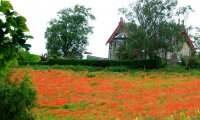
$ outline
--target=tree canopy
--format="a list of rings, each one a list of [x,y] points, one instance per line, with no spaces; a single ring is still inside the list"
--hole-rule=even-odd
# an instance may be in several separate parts
[[[89,25],[89,21],[95,19],[94,15],[92,14],[91,13],[91,9],[80,5],[76,5],[72,8],[62,9],[62,10],[58,12],[57,18],[53,19],[49,22],[49,25],[45,33],[45,37],[47,40],[46,48],[49,56],[53,56],[55,55],[57,56],[70,57],[74,58],[78,55],[82,55],[82,53],[85,49],[85,48],[88,44],[87,38],[88,34],[92,33],[93,27]]]
[[[14,63],[13,62],[17,60],[17,57],[20,49],[24,48],[28,50],[30,46],[29,44],[26,44],[26,40],[30,38],[32,38],[33,37],[27,34],[29,30],[28,29],[25,23],[26,23],[26,19],[22,16],[21,16],[15,11],[14,11],[12,6],[10,2],[8,1],[2,1],[0,8],[0,76],[2,76],[5,70],[4,69],[10,65]]]
[[[25,23],[26,19],[13,10],[13,8],[10,2],[8,1],[0,1],[1,2],[0,9],[0,101],[0,109],[1,113],[0,114],[0,118],[3,120],[15,120],[19,119],[24,120],[33,120],[34,118],[33,114],[31,113],[31,109],[35,107],[36,101],[36,92],[32,86],[31,87],[31,82],[28,77],[27,75],[22,79],[18,81],[18,79],[11,79],[12,74],[11,69],[6,69],[13,65],[13,64],[18,62],[17,59],[19,55],[19,51],[23,49],[29,50],[30,45],[26,44],[26,40],[29,38],[33,38],[31,37],[33,36],[27,35],[28,29]]]
[[[137,2],[130,4],[128,8],[120,8],[120,12],[126,17],[129,23],[129,36],[127,53],[126,53],[128,57],[127,59],[133,59],[135,58],[146,59],[146,55],[153,59],[156,55],[156,53],[160,50],[164,50],[165,52],[177,50],[177,51],[180,50],[183,43],[184,42],[181,35],[181,31],[185,31],[187,28],[179,22],[180,23],[176,22],[180,19],[184,20],[186,18],[190,11],[193,11],[191,7],[189,6],[177,8],[178,0],[137,0]]]

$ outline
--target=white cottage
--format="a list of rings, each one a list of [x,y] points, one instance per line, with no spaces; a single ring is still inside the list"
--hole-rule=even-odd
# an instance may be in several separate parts
[[[116,60],[117,59],[115,55],[116,50],[121,46],[119,45],[126,44],[127,46],[128,41],[127,43],[128,39],[128,30],[125,25],[125,23],[122,18],[121,18],[119,23],[117,27],[110,37],[106,43],[106,45],[109,44],[109,48],[108,59],[112,60]]]
[[[117,57],[115,55],[116,50],[119,48],[122,43],[126,44],[127,46],[128,40],[128,30],[125,25],[125,23],[122,18],[121,18],[119,23],[117,27],[108,40],[107,39],[106,45],[109,44],[108,59],[113,60],[117,60]],[[179,56],[189,56],[194,53],[196,53],[196,50],[193,44],[193,43],[188,35],[189,34],[185,31],[180,33],[183,34],[181,35],[187,39],[187,40],[183,45],[182,49],[178,52],[176,57],[177,57],[178,60]],[[166,58],[169,59],[167,60],[172,59],[174,53],[170,52],[168,52]],[[160,51],[158,54],[161,58],[165,58],[165,56],[164,52]]]

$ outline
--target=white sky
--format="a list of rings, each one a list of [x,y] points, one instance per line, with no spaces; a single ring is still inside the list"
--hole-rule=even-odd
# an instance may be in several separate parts
[[[44,34],[46,30],[48,23],[51,19],[56,17],[57,12],[64,8],[72,7],[73,6],[77,4],[83,5],[88,8],[92,8],[91,12],[95,15],[96,19],[95,21],[91,22],[91,25],[95,27],[94,28],[93,34],[89,36],[89,46],[87,47],[87,51],[92,52],[92,55],[107,58],[108,54],[108,46],[104,45],[117,26],[120,19],[120,14],[119,16],[118,8],[125,7],[127,7],[129,3],[136,1],[137,0],[10,0],[14,8],[20,15],[24,16],[27,20],[27,25],[30,31],[30,34],[35,38],[27,42],[32,45],[30,52],[36,54],[40,55],[46,53],[45,45],[46,43],[46,39],[44,38]],[[195,26],[200,27],[199,16],[200,18],[200,6],[199,8],[200,1],[198,0],[178,0],[182,7],[183,6],[187,5],[191,5],[192,7],[195,11],[195,13],[190,13],[190,15],[187,21],[186,22],[187,25],[191,25]]]

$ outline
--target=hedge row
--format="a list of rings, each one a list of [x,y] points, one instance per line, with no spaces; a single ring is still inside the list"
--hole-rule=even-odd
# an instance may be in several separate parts
[[[182,59],[182,61],[181,65],[185,66],[185,67],[190,69],[191,68],[200,69],[200,55],[198,56],[193,56],[189,57],[187,65],[186,63],[186,59]]]
[[[200,63],[194,62],[195,63],[189,62],[187,66],[185,67],[189,68],[200,69]]]
[[[154,69],[163,67],[161,60],[158,59],[154,60],[148,60],[132,61],[122,61],[106,60],[83,60],[67,59],[50,59],[50,60],[37,63],[37,64],[42,65],[75,65],[88,66],[99,67],[103,67],[120,66],[127,66],[131,68],[140,69],[140,68],[144,69],[145,68],[150,69]]]

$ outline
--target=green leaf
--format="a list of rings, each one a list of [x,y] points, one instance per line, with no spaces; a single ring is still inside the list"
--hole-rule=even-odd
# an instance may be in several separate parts
[[[0,54],[0,68],[4,68],[11,67],[16,60],[18,55],[19,49],[23,48],[28,49],[29,49],[30,45],[25,44],[27,39],[32,37],[29,35],[27,35],[24,33],[28,31],[28,29],[25,23],[26,23],[26,19],[22,16],[19,16],[17,12],[13,11],[13,8],[10,2],[8,1],[2,1],[2,5],[0,6],[0,10],[3,14],[5,17],[5,23],[1,18],[0,21],[0,49],[1,47]],[[1,69],[0,70],[0,74],[3,73]],[[7,36],[6,35],[6,34],[10,36],[9,37]],[[5,28],[5,32],[4,30]],[[13,28],[15,29],[12,29]]]
[[[7,17],[6,20],[9,24],[10,22],[10,25],[14,26],[12,27],[17,27],[17,23],[15,19],[11,17]]]
[[[26,18],[22,16],[19,16],[15,19],[18,19],[21,23],[25,23],[26,22]]]
[[[26,41],[27,40],[22,39],[18,39],[18,43],[21,45],[24,45]]]
[[[5,14],[5,15],[9,13],[10,10],[13,10],[13,8],[10,2],[8,1],[2,1],[2,5],[0,7],[0,11]]]
[[[8,1],[3,0],[2,2],[1,0],[2,4],[1,6],[6,8],[10,10],[13,10],[13,8],[10,2]]]
[[[0,59],[3,59],[4,55],[2,54],[0,54]]]
[[[27,35],[29,36],[25,36],[28,37],[26,38],[33,39],[33,36]]]
[[[4,24],[2,20],[0,18],[0,28],[4,28],[3,27]]]

